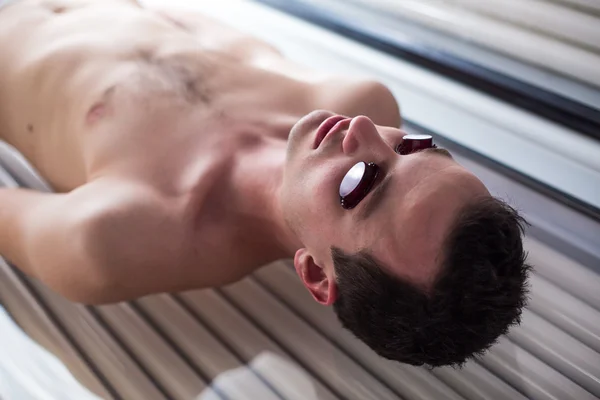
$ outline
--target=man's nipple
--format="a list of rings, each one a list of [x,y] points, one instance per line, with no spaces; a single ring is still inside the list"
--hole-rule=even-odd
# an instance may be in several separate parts
[[[93,105],[90,110],[88,112],[86,118],[86,123],[92,125],[96,123],[100,120],[105,117],[106,113],[106,105],[103,103]]]

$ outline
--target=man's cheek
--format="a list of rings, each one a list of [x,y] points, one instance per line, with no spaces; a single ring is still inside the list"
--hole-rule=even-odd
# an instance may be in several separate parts
[[[331,213],[331,207],[335,207],[339,202],[339,185],[336,181],[334,176],[330,173],[315,174],[312,180],[309,184],[311,188],[311,196],[313,199],[314,207],[320,210],[326,210]]]

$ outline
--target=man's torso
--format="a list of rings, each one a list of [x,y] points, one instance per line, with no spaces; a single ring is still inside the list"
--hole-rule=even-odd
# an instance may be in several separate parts
[[[58,191],[71,191],[94,179],[111,176],[148,188],[174,200],[173,205],[186,211],[188,200],[203,182],[214,181],[215,170],[222,174],[235,157],[236,149],[269,136],[285,142],[290,124],[314,109],[324,108],[347,114],[366,113],[374,107],[361,99],[370,88],[359,82],[325,79],[319,74],[296,66],[282,59],[276,51],[267,45],[205,19],[193,25],[141,7],[131,0],[94,1],[76,0],[22,0],[0,12],[0,50],[3,60],[3,71],[0,77],[0,136],[20,150]],[[235,221],[222,221],[221,230],[230,224]],[[223,251],[236,245],[224,242]]]

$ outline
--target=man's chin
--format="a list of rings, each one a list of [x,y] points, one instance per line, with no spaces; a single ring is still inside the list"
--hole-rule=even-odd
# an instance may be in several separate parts
[[[323,121],[336,114],[329,111],[323,110],[316,110],[306,115],[296,122],[292,128],[288,137],[287,152],[287,156],[288,160],[295,157],[297,153],[312,150],[314,143],[316,131]]]

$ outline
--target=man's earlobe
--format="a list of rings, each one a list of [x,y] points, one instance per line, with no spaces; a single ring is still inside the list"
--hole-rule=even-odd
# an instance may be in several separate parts
[[[319,265],[307,249],[303,248],[297,251],[294,258],[294,266],[298,275],[315,300],[319,303],[325,305],[332,305],[335,301],[337,297],[337,286],[334,277],[329,275],[323,265]]]

